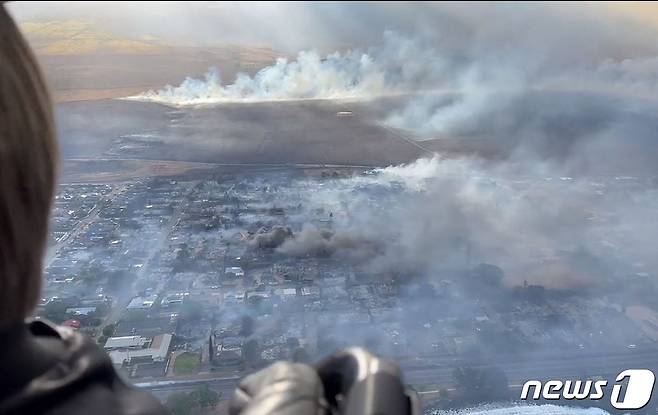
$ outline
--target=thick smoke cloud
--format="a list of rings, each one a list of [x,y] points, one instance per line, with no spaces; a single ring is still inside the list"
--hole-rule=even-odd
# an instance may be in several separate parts
[[[525,281],[551,288],[570,289],[599,286],[618,273],[643,272],[658,265],[649,247],[651,238],[658,230],[652,218],[655,214],[656,192],[646,180],[617,178],[579,179],[541,175],[541,167],[537,165],[534,176],[521,175],[509,165],[488,166],[473,160],[444,160],[434,157],[405,165],[379,169],[369,175],[337,180],[308,196],[306,203],[311,209],[320,208],[335,210],[333,230],[324,231],[309,227],[284,242],[278,252],[294,256],[324,256],[352,254],[352,258],[372,272],[379,274],[395,274],[410,278],[414,276],[437,278],[484,263],[495,263],[505,271],[507,285],[521,285]]]
[[[313,50],[301,52],[293,59],[283,59],[252,76],[241,74],[231,85],[222,84],[219,70],[212,70],[201,80],[188,78],[181,85],[148,92],[128,99],[151,101],[174,106],[308,99],[372,100],[384,96],[396,96],[376,117],[380,122],[418,140],[480,140],[492,143],[505,158],[550,160],[565,174],[615,174],[630,166],[635,174],[649,174],[657,172],[653,162],[658,155],[652,130],[655,126],[655,95],[658,79],[658,47],[651,41],[656,35],[655,27],[606,7],[545,5],[480,4],[477,8],[456,3],[398,10],[395,31],[386,31],[385,19],[377,13],[371,18],[374,28],[379,28],[379,40],[371,33],[360,38],[369,44],[326,55]],[[404,24],[408,20],[416,23],[413,28]],[[342,15],[340,7],[331,14]],[[360,8],[342,14],[358,13]]]
[[[367,260],[380,253],[379,249],[383,241],[370,240],[359,236],[355,233],[346,231],[336,232],[326,229],[320,229],[310,226],[306,226],[292,238],[284,242],[277,251],[283,254],[295,257],[303,257],[307,256],[316,257],[338,257],[349,260],[360,262]]]
[[[262,228],[248,241],[251,249],[256,250],[273,251],[277,253],[292,257],[316,257],[320,258],[337,257],[359,263],[369,259],[380,253],[381,241],[373,241],[345,231],[338,232],[328,229],[323,229],[306,224],[299,232],[294,233],[289,227],[275,226],[270,229]]]
[[[291,229],[287,227],[275,226],[271,230],[263,229],[259,230],[250,241],[250,247],[254,249],[273,249],[280,246],[293,235]]]
[[[378,100],[375,118],[415,140],[427,140],[427,147],[440,149],[442,140],[483,141],[497,150],[496,159],[424,159],[408,165],[379,170],[375,175],[336,183],[337,187],[312,195],[310,205],[335,205],[347,213],[330,232],[308,226],[276,246],[278,252],[293,256],[324,256],[358,252],[353,258],[375,271],[421,274],[489,262],[502,266],[511,284],[527,279],[551,287],[577,287],[601,281],[607,274],[655,262],[645,247],[650,244],[654,211],[619,195],[617,176],[636,175],[644,187],[658,171],[656,139],[658,104],[654,99],[658,80],[658,48],[654,42],[656,28],[602,7],[578,6],[483,4],[476,8],[451,3],[408,12],[416,24],[413,30],[401,26],[397,32],[383,31],[382,41],[346,51],[325,55],[314,51],[300,52],[295,60],[281,60],[251,77],[243,74],[231,85],[222,85],[218,72],[211,71],[204,80],[187,79],[180,86],[151,91],[131,99],[153,101],[175,106],[303,99]],[[632,196],[651,201],[651,190],[634,192]],[[362,185],[371,198],[353,190]],[[381,96],[387,96],[386,105],[379,105]]]
[[[299,52],[294,60],[283,59],[252,77],[243,74],[231,85],[222,85],[218,69],[211,69],[203,80],[189,78],[180,85],[146,93],[134,98],[156,101],[173,105],[194,105],[226,102],[292,99],[371,98],[378,95],[407,91],[446,89],[460,93],[464,97],[457,103],[467,112],[479,107],[497,91],[517,94],[530,88],[554,88],[610,90],[626,90],[632,85],[640,93],[648,84],[655,85],[655,58],[658,48],[650,39],[656,35],[656,28],[608,8],[581,4],[570,6],[539,4],[529,5],[481,4],[477,7],[457,4],[435,4],[412,7],[304,6],[306,22],[321,20],[319,16],[342,17],[343,23],[331,34],[336,38],[351,34],[355,47],[344,52],[320,53],[315,49]],[[450,108],[448,114],[438,116],[429,122],[433,130],[446,128],[441,120],[454,118],[459,111]],[[359,15],[369,14],[368,33],[354,32],[353,26],[364,27]],[[313,42],[315,31],[305,31],[307,42]]]
[[[272,66],[265,68],[252,77],[243,73],[239,74],[233,84],[222,86],[220,79],[220,71],[216,68],[211,68],[206,74],[203,80],[188,78],[177,87],[168,86],[158,91],[151,91],[127,99],[155,102],[176,106],[214,104],[228,102],[251,102],[311,99],[330,99],[366,96],[374,91],[384,91],[383,74],[367,55],[352,54],[344,55],[336,53],[323,58],[316,52],[310,51],[300,53],[294,61],[281,58]]]
[[[202,80],[187,78],[177,87],[169,86],[157,91],[149,91],[126,99],[160,103],[173,106],[208,105],[235,102],[253,102],[312,99],[364,99],[410,91],[426,84],[440,74],[441,57],[427,54],[420,62],[416,59],[424,53],[425,42],[416,39],[406,38],[393,33],[385,33],[383,45],[366,51],[335,52],[324,56],[313,50],[300,52],[294,60],[280,58],[274,65],[264,68],[252,77],[243,73],[238,75],[234,83],[227,85],[222,84],[219,69],[211,68]]]

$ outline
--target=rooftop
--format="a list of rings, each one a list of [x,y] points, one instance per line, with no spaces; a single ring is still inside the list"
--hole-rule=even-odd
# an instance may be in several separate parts
[[[149,339],[141,336],[137,335],[133,336],[109,337],[104,347],[105,349],[109,350],[125,348],[141,348],[148,343],[149,343]]]
[[[133,298],[127,307],[129,309],[147,309],[152,307],[154,303],[157,298],[157,295],[150,295],[152,296],[137,297]]]
[[[111,351],[109,354],[114,365],[121,365],[124,363],[130,363],[133,358],[151,358],[154,362],[163,361],[166,359],[172,339],[172,334],[163,334],[154,337],[151,343],[151,347],[145,349],[127,350],[120,351],[118,350]]]

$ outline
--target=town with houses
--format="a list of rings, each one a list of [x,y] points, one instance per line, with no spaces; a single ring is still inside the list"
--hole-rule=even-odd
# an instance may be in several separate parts
[[[142,384],[172,380],[207,379],[230,376],[238,377],[281,359],[312,362],[345,346],[360,345],[397,360],[403,368],[425,367],[439,361],[450,368],[464,361],[513,361],[524,349],[541,350],[544,355],[597,353],[604,349],[624,354],[653,350],[658,339],[658,321],[649,307],[627,306],[610,295],[552,295],[550,289],[526,283],[510,289],[499,288],[501,269],[491,264],[466,264],[463,270],[446,270],[443,276],[403,275],[399,273],[374,273],[365,267],[320,250],[296,256],[280,251],[281,242],[309,225],[327,233],[348,214],[339,205],[307,206],[307,195],[358,172],[277,170],[264,172],[220,172],[198,176],[140,178],[117,183],[61,184],[55,202],[46,266],[44,295],[36,315],[87,334],[106,350],[116,368],[133,383]],[[355,191],[364,192],[375,205],[390,193],[404,191],[396,185],[385,188],[363,186]],[[636,274],[632,289],[649,292],[656,289],[647,274]],[[448,381],[439,376],[433,380],[420,379],[417,383],[443,386]],[[460,283],[456,275],[465,275],[484,290]]]

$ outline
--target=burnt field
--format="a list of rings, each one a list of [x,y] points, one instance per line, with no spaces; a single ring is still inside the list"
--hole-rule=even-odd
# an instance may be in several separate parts
[[[457,99],[453,94],[391,97],[367,101],[311,100],[223,104],[211,106],[174,108],[154,103],[118,100],[79,101],[59,104],[57,108],[60,142],[64,159],[81,161],[96,160],[153,160],[217,164],[272,165],[332,165],[380,167],[410,162],[436,152],[445,157],[475,156],[488,161],[542,162],[565,175],[656,175],[655,131],[658,125],[655,105],[636,99],[578,92],[537,91],[510,101],[500,100],[500,107],[479,116],[468,116],[465,120],[469,126],[442,132],[428,132],[396,129],[384,124],[390,116],[415,99],[432,98],[441,109]],[[409,120],[431,121],[430,115],[413,117],[407,114]]]
[[[171,108],[157,104],[115,100],[68,102],[57,106],[61,150],[65,159],[133,159],[166,160],[205,163],[285,164],[325,164],[385,166],[414,160],[428,152],[395,131],[380,126],[373,114],[359,111],[356,104],[321,101],[305,101],[247,104],[230,104],[201,108]],[[338,114],[342,111],[354,111],[350,114]]]

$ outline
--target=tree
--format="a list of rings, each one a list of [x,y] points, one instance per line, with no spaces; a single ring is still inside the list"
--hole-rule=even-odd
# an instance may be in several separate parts
[[[210,389],[207,384],[203,385],[191,393],[195,397],[201,408],[214,408],[219,402],[219,393],[215,391]]]
[[[109,324],[102,328],[102,334],[106,337],[111,337],[113,334],[115,329],[115,325],[113,324]]]
[[[241,324],[240,335],[247,337],[251,336],[253,334],[254,330],[254,320],[251,316],[245,315],[241,318]]]
[[[198,400],[192,393],[181,392],[171,393],[167,399],[166,404],[167,409],[174,415],[190,415],[194,411],[200,407]]]
[[[172,264],[173,272],[176,273],[183,272],[189,269],[193,265],[192,256],[192,252],[187,244],[181,244],[180,248],[177,253],[174,263]]]
[[[84,325],[87,326],[95,327],[99,326],[102,322],[102,320],[100,318],[96,317],[92,317],[90,318],[86,318],[84,322]]]
[[[44,312],[44,316],[48,319],[56,323],[61,323],[67,319],[66,309],[75,305],[74,303],[64,300],[57,299],[49,302],[45,307]]]
[[[221,394],[209,388],[207,384],[205,384],[191,392],[180,392],[172,393],[167,399],[165,405],[170,412],[174,415],[191,415],[199,413],[201,409],[213,408],[218,404]]]

